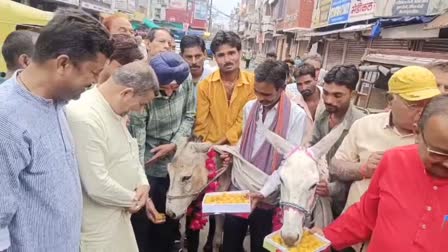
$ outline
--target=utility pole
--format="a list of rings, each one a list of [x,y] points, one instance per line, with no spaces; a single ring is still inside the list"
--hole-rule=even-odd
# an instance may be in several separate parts
[[[213,0],[210,0],[209,9],[209,13],[208,28],[208,32],[210,32],[211,34],[212,26],[212,14],[213,4]]]

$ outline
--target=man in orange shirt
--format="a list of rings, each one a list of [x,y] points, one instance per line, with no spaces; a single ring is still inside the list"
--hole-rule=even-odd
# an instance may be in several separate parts
[[[237,144],[242,133],[242,121],[243,107],[248,101],[256,98],[254,92],[254,73],[240,69],[241,49],[241,41],[238,35],[233,32],[220,31],[215,36],[211,44],[211,49],[214,54],[219,69],[198,84],[197,95],[197,105],[196,122],[194,134],[202,139],[202,141],[220,145],[227,144],[233,145]],[[215,223],[213,218],[210,218],[210,225],[207,243],[205,249],[208,250],[212,243],[212,239],[214,235]],[[199,233],[196,233],[188,238],[198,240]]]
[[[196,125],[194,132],[196,136],[200,137],[203,141],[221,145],[226,144],[235,145],[238,141],[242,132],[242,113],[244,105],[250,100],[255,99],[254,90],[254,74],[240,69],[241,47],[241,41],[238,35],[233,32],[220,31],[215,36],[211,44],[211,49],[220,68],[198,84]]]

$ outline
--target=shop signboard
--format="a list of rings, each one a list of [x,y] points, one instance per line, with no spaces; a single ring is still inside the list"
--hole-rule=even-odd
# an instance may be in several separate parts
[[[446,9],[448,9],[448,0],[376,0],[376,4],[375,17],[391,17],[410,16],[433,15],[441,14]]]
[[[351,0],[333,0],[331,6],[329,13],[328,22],[328,24],[337,24],[344,23],[348,22],[350,11]]]
[[[352,0],[350,9],[349,22],[354,22],[371,19],[374,18],[375,9],[376,3],[375,5],[376,0]]]

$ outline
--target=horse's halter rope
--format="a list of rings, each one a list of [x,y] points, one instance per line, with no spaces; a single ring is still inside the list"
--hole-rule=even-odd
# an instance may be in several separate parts
[[[282,201],[280,201],[280,205],[282,208],[287,207],[294,209],[302,213],[306,216],[310,216],[311,214],[311,210],[309,210],[302,206],[294,203]],[[293,154],[298,151],[304,151],[307,156],[308,156],[317,163],[317,159],[315,158],[313,154],[308,148],[304,148],[300,146],[297,146],[288,153],[285,157],[285,159],[289,158]],[[310,209],[314,209],[316,202],[316,197],[313,197],[313,200]]]
[[[218,170],[217,174],[213,179],[209,180],[207,184],[204,185],[201,189],[194,193],[191,193],[183,195],[167,195],[167,199],[171,200],[172,199],[181,199],[193,197],[194,199],[192,200],[195,200],[208,186],[219,178],[227,169],[227,167],[223,167]]]

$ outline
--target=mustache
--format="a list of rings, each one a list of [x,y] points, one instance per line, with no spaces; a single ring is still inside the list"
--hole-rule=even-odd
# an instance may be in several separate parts
[[[228,63],[224,64],[224,67],[229,66],[233,66],[233,63]]]

